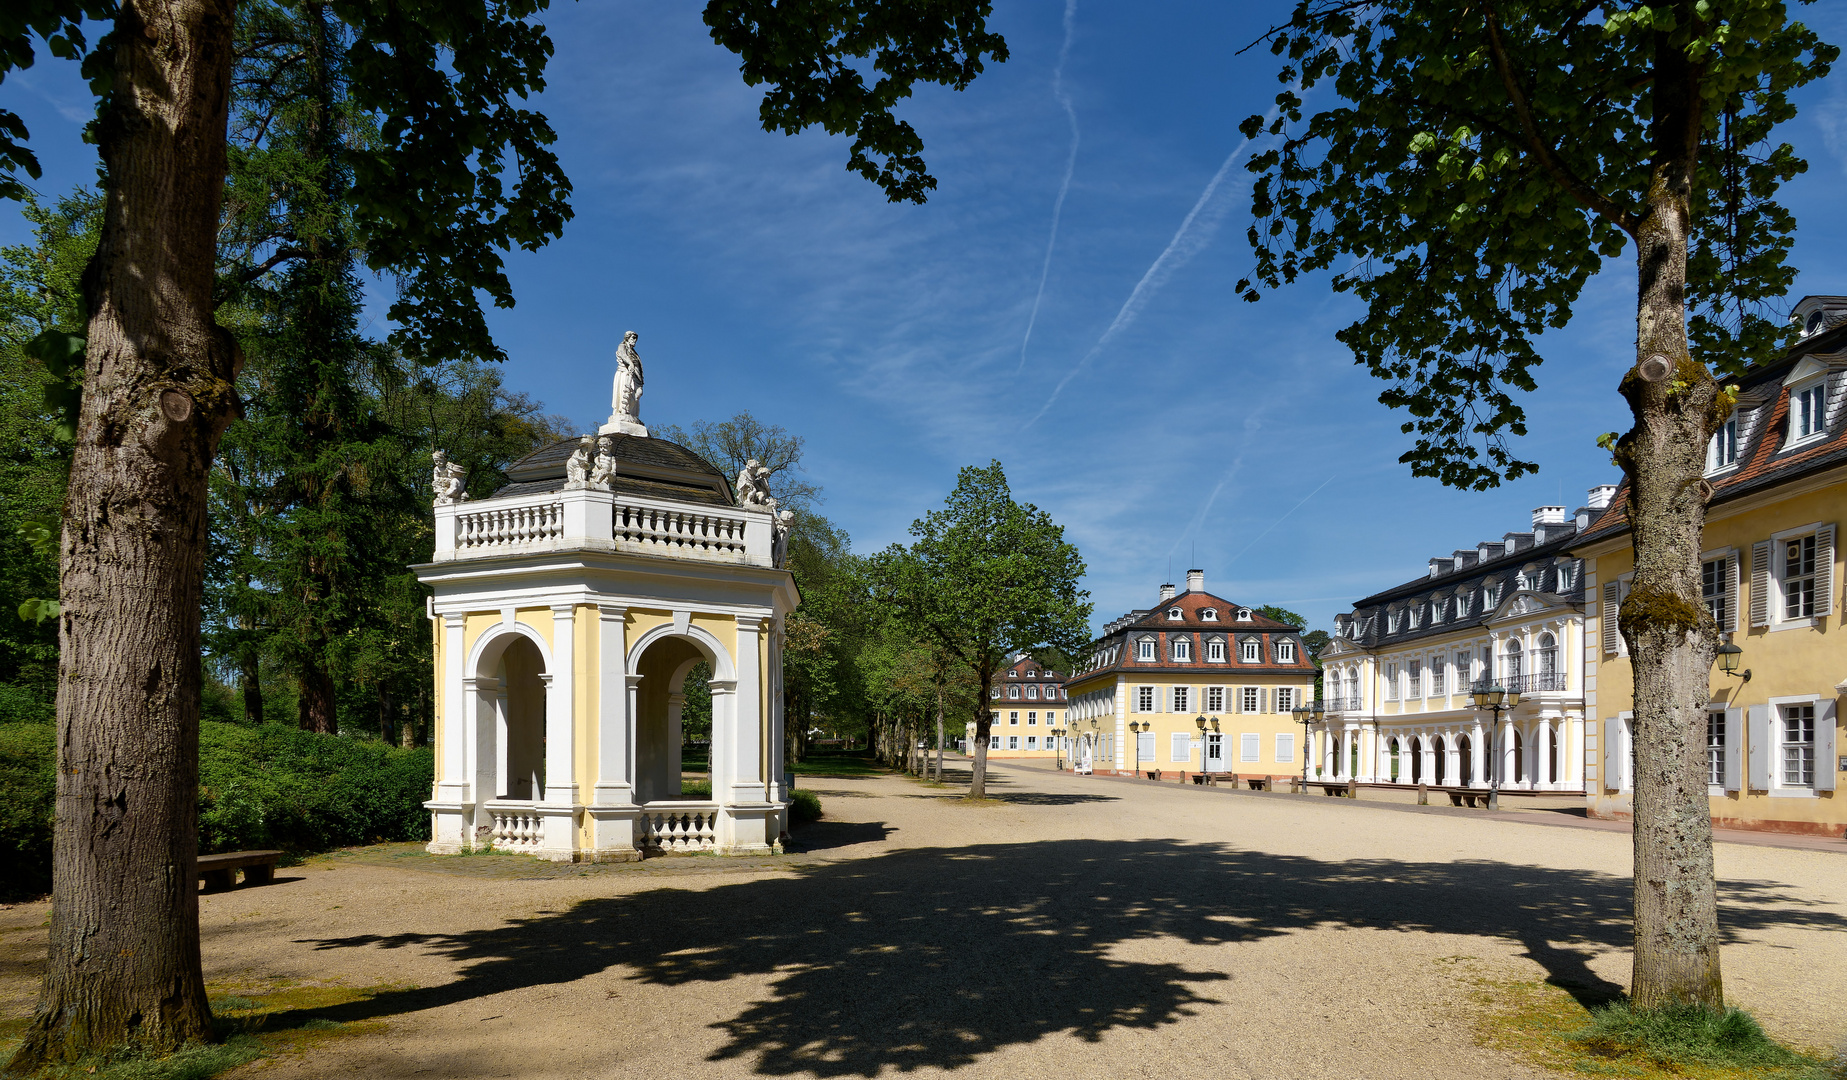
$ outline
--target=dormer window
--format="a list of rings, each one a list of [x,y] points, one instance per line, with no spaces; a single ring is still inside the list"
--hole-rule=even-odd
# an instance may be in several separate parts
[[[1016,670],[1010,670],[1008,674],[1008,678],[1018,678],[1020,673]]]
[[[1407,609],[1408,628],[1414,630],[1419,627],[1422,605],[1420,604]]]
[[[1020,689],[1017,685],[1008,687],[1008,695],[1009,699],[1016,700],[1020,700]]]
[[[1236,613],[1236,620],[1242,622],[1252,621],[1252,614],[1249,609],[1239,608]]]
[[[1295,642],[1288,640],[1278,642],[1277,649],[1278,663],[1296,663],[1296,651]]]
[[[1183,617],[1183,611],[1177,607],[1168,609],[1167,614],[1168,621],[1180,621]]]
[[[1025,677],[1029,679],[1036,678],[1037,674],[1036,670],[1029,669],[1025,673]]]
[[[1790,410],[1790,442],[1795,443],[1817,437],[1825,433],[1826,423],[1825,411],[1826,401],[1825,379],[1818,379],[1809,384],[1792,387]]]
[[[1395,634],[1399,632],[1400,626],[1401,613],[1397,611],[1390,611],[1387,617],[1387,634]]]
[[[1209,663],[1224,663],[1227,657],[1225,641],[1221,638],[1209,639],[1206,646],[1206,658]]]
[[[1706,468],[1706,472],[1710,473],[1736,465],[1738,450],[1738,422],[1735,416],[1726,420],[1713,435],[1709,443]]]
[[[1247,639],[1241,642],[1240,656],[1241,662],[1252,663],[1260,662],[1260,643],[1255,639]]]
[[[1432,599],[1431,610],[1431,623],[1434,625],[1442,622],[1445,614],[1446,603],[1446,599],[1442,597],[1437,597]]]
[[[1174,638],[1171,644],[1173,661],[1182,663],[1190,662],[1192,656],[1190,639],[1184,637]]]
[[[1199,614],[1202,621],[1217,621],[1218,614],[1215,608],[1204,608],[1200,610]]]
[[[1152,637],[1138,640],[1137,645],[1137,660],[1143,662],[1151,662],[1156,660],[1156,642]]]

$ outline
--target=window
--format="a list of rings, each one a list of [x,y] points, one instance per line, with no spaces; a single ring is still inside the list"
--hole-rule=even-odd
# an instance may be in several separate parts
[[[1408,609],[1406,611],[1408,628],[1414,630],[1419,627],[1422,605],[1419,604]]]
[[[1386,701],[1398,701],[1399,691],[1398,664],[1389,662],[1385,667],[1385,691]]]
[[[1046,722],[1047,726],[1055,726],[1057,722],[1057,714],[1051,710],[1046,713]]]
[[[1444,619],[1447,605],[1447,600],[1443,597],[1436,597],[1431,600],[1430,620],[1433,625],[1441,623]]]
[[[1142,686],[1137,688],[1136,712],[1151,713],[1155,711],[1155,686]]]
[[[1247,639],[1241,643],[1240,657],[1242,662],[1255,663],[1260,661],[1260,645],[1256,639]]]
[[[1180,621],[1183,617],[1183,611],[1177,607],[1168,609],[1167,614],[1167,618],[1171,621]]]
[[[1706,471],[1713,472],[1736,464],[1738,450],[1737,419],[1733,417],[1725,421],[1714,434],[1709,444]]]
[[[1236,613],[1236,620],[1241,622],[1252,621],[1252,614],[1249,609],[1239,608]]]
[[[1484,610],[1495,606],[1499,603],[1500,589],[1499,583],[1494,585],[1484,586],[1483,592]]]
[[[1284,640],[1277,645],[1278,663],[1296,663],[1296,646],[1294,642],[1289,640]]]
[[[1786,786],[1813,787],[1815,763],[1815,706],[1811,704],[1782,706],[1782,783]]]
[[[1707,739],[1707,751],[1708,785],[1721,788],[1725,782],[1725,751],[1726,717],[1723,709],[1713,709],[1708,712]]]
[[[1007,695],[1010,700],[1018,700],[1021,696],[1020,688],[1017,684],[1009,686]]]
[[[1030,726],[1036,726],[1038,722],[1038,713],[1035,711],[1029,711],[1027,714],[1027,724]]]
[[[1008,736],[1008,749],[1019,749],[1019,736]]]
[[[1783,618],[1788,619],[1808,618],[1815,616],[1816,564],[1816,536],[1810,535],[1784,541],[1782,582],[1783,592]]]
[[[1137,661],[1150,662],[1156,660],[1156,644],[1154,638],[1142,638],[1137,643]]]
[[[1001,690],[997,687],[993,687],[990,692],[990,698],[996,700],[1001,697]]]
[[[1400,624],[1400,612],[1393,611],[1388,614],[1387,622],[1388,626],[1387,630],[1388,634],[1395,634],[1399,632]]]
[[[1190,688],[1182,685],[1171,688],[1172,713],[1184,713],[1190,711],[1189,702]]]
[[[1278,733],[1275,737],[1275,761],[1279,763],[1289,763],[1293,761],[1293,733]]]
[[[1558,661],[1558,651],[1556,639],[1550,632],[1542,632],[1536,640],[1534,673],[1541,679],[1538,690],[1561,690],[1565,687],[1556,680],[1559,672]]]
[[[1503,679],[1510,688],[1518,688],[1524,671],[1524,659],[1520,643],[1516,640],[1508,640],[1504,656]]]
[[[1459,693],[1466,691],[1472,681],[1471,656],[1470,651],[1460,651],[1455,655],[1458,689]]]
[[[1004,740],[1003,736],[994,735],[990,737],[989,742],[990,749],[999,749],[1003,747]]]
[[[1224,687],[1207,687],[1205,693],[1205,711],[1209,713],[1224,713]]]
[[[1244,763],[1254,763],[1260,761],[1261,737],[1259,733],[1242,733],[1240,737],[1240,761]]]
[[[1422,697],[1422,659],[1411,659],[1407,665],[1407,678],[1408,688],[1407,697],[1413,699]]]
[[[1218,621],[1218,616],[1217,610],[1212,608],[1202,608],[1198,613],[1202,621]]]
[[[1818,381],[1805,387],[1792,390],[1791,411],[1791,442],[1800,441],[1821,435],[1825,432],[1825,407],[1826,391],[1824,382]]]
[[[1457,617],[1464,618],[1469,614],[1471,605],[1471,597],[1469,593],[1458,592],[1456,595]]]
[[[1276,713],[1286,713],[1292,711],[1296,704],[1294,688],[1278,688],[1275,692],[1275,699]]]
[[[1036,685],[1030,685],[1026,687],[1026,700],[1039,700],[1039,687]]]
[[[1226,661],[1226,651],[1224,639],[1212,639],[1207,642],[1207,662],[1222,663]]]
[[[1011,711],[1009,714],[1009,725],[1018,725],[1020,715],[1018,711]]]
[[[1444,696],[1446,692],[1446,664],[1443,656],[1433,658],[1429,672],[1430,680],[1430,695],[1435,696]]]
[[[1241,711],[1245,713],[1257,713],[1261,711],[1261,688],[1255,687],[1243,687],[1241,691]]]
[[[1178,637],[1173,639],[1171,643],[1173,659],[1176,662],[1190,662],[1192,657],[1191,639],[1183,637]]]
[[[1020,673],[1016,670],[1010,670],[1008,674],[1008,678],[1018,678]]]
[[[1560,563],[1557,567],[1557,590],[1561,593],[1571,592],[1575,575],[1575,565],[1571,563]]]
[[[1030,750],[1028,751],[1037,749],[1037,736],[1028,736],[1026,739],[1026,744],[1025,749]]]

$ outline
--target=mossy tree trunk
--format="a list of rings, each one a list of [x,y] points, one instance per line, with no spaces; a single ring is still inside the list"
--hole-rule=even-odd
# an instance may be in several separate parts
[[[159,1053],[213,1035],[200,964],[196,885],[200,623],[208,465],[235,408],[236,346],[213,318],[214,246],[225,174],[225,135],[233,43],[231,0],[127,0],[106,43],[115,77],[97,132],[107,175],[107,210],[99,247],[85,278],[90,308],[84,387],[65,511],[62,544],[58,782],[49,960],[36,1013],[9,1068],[17,1073],[129,1044]]]

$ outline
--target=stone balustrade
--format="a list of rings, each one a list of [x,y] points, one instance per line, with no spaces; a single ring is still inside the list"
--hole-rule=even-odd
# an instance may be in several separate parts
[[[543,823],[531,802],[496,801],[487,803],[485,807],[492,818],[491,850],[535,854],[543,844]]]
[[[716,823],[719,807],[717,803],[705,801],[654,801],[643,806],[636,827],[636,847],[646,854],[712,851],[716,848]]]
[[[435,506],[435,562],[571,549],[615,551],[677,559],[768,567],[773,566],[773,520],[767,509],[697,505],[589,489],[580,489]]]

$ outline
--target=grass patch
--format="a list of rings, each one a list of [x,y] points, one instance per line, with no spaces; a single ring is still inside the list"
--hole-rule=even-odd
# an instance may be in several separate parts
[[[857,751],[811,751],[802,761],[789,763],[786,768],[798,776],[840,778],[872,777],[886,774],[890,771],[876,762],[869,750]]]
[[[1587,1007],[1562,988],[1548,984],[1511,984],[1479,977],[1468,979],[1479,991],[1478,1035],[1485,1044],[1533,1064],[1567,1074],[1635,1080],[1834,1080],[1845,1075],[1838,1065],[1770,1040],[1748,1013],[1733,1009],[1720,1014],[1697,1008],[1659,1013],[1638,1013],[1621,1001]]]
[[[710,800],[712,792],[710,780],[696,782],[682,782],[680,798],[690,800],[696,799],[703,800]]]

